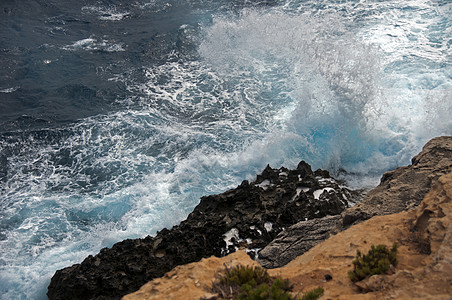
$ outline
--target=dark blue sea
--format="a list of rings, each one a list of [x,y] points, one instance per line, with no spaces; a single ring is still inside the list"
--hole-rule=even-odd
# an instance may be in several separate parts
[[[85,257],[126,238],[142,237],[178,223],[197,205],[201,196],[222,192],[237,185],[244,179],[252,180],[265,166],[294,168],[303,159],[315,168],[325,168],[354,188],[366,188],[376,185],[383,172],[408,163],[432,136],[452,135],[452,2],[445,0],[170,0],[80,0],[0,0],[0,299],[45,299],[47,287],[55,271],[81,261]]]

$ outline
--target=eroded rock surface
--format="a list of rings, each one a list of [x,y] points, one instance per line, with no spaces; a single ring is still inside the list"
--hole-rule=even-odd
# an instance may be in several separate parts
[[[383,175],[379,185],[368,193],[362,202],[344,212],[341,224],[344,228],[370,218],[377,215],[386,215],[401,212],[419,205],[422,200],[439,177],[452,171],[452,136],[444,136],[432,139],[424,146],[422,151],[412,159],[412,164],[408,166],[398,168]]]
[[[340,218],[339,214],[334,216],[328,216],[321,218],[298,222],[282,232],[260,252],[257,260],[264,268],[273,268],[280,267],[287,264],[298,256],[304,253],[317,244],[328,238],[332,230],[336,228],[336,223]]]
[[[318,170],[314,173],[306,162],[301,162],[295,170],[289,170],[285,168],[275,169],[267,166],[254,182],[245,181],[238,187],[221,194],[203,197],[198,205],[185,221],[169,230],[165,229],[157,233],[155,237],[123,241],[116,244],[110,249],[104,248],[95,256],[89,256],[82,263],[57,271],[53,277],[48,289],[49,299],[117,299],[126,294],[137,290],[145,283],[166,273],[176,266],[193,262],[212,255],[219,257],[235,251],[240,248],[248,250],[252,256],[254,249],[264,248],[283,228],[287,228],[301,220],[306,220],[340,214],[357,195],[329,176],[328,171]]]
[[[341,217],[337,216],[305,221],[301,221],[282,232],[275,239],[259,252],[259,261],[264,267],[275,268],[283,266],[296,257],[302,254],[326,238],[348,227],[352,224],[356,224],[377,215],[384,215],[401,212],[417,206],[440,176],[452,172],[452,137],[439,137],[433,139],[426,144],[421,152],[412,159],[412,165],[398,168],[383,175],[380,185],[368,193],[362,202],[353,207],[345,209]],[[428,244],[423,246],[428,248]]]

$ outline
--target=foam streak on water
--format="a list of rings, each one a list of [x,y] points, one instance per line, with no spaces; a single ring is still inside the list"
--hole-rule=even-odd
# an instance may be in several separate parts
[[[78,19],[55,17],[52,34],[59,40],[39,48],[46,53],[45,66],[36,63],[36,69],[56,66],[67,59],[84,57],[98,85],[119,87],[121,97],[112,99],[116,109],[62,124],[4,131],[0,140],[0,298],[5,299],[44,299],[48,283],[56,270],[81,261],[84,257],[125,238],[142,237],[178,223],[187,216],[203,195],[221,192],[234,187],[244,179],[251,179],[267,165],[294,168],[302,158],[316,168],[325,168],[346,179],[354,187],[366,187],[375,184],[384,171],[408,163],[427,140],[435,136],[452,134],[452,78],[451,4],[446,1],[263,1],[251,6],[234,1],[232,6],[205,1],[151,1],[122,6],[119,0],[78,7]],[[131,24],[145,14],[150,14],[149,22],[155,25],[159,20],[170,33],[158,32],[145,38],[136,31],[137,39],[132,41]],[[11,97],[27,89],[30,82],[25,75],[24,81],[12,84],[0,82],[0,97]],[[99,90],[77,87],[72,90],[87,106],[99,96]],[[102,33],[85,30],[88,23],[96,21]],[[39,116],[26,115],[16,122],[32,119],[39,125]],[[121,27],[110,32],[105,29],[112,25]],[[182,15],[187,24],[176,24]],[[46,51],[55,51],[58,55],[51,57]],[[89,84],[82,77],[80,85]],[[93,67],[96,57],[101,63]]]

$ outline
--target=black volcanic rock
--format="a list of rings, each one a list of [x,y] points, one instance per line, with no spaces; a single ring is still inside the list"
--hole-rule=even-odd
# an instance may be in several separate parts
[[[275,169],[267,166],[254,182],[243,181],[241,185],[222,194],[203,197],[198,205],[185,221],[169,230],[165,228],[154,236],[141,239],[127,240],[117,243],[110,249],[104,248],[95,256],[89,256],[82,263],[57,271],[49,284],[47,296],[51,299],[118,299],[122,296],[138,289],[145,283],[164,274],[176,266],[196,261],[213,255],[220,256],[233,252],[240,248],[246,248],[251,256],[259,249],[264,247],[284,229],[302,220],[307,220],[340,214],[348,205],[349,200],[354,201],[357,194],[340,185],[337,181],[330,177],[327,171],[318,170],[314,173],[306,162],[301,162],[295,170],[289,170],[285,168]]]

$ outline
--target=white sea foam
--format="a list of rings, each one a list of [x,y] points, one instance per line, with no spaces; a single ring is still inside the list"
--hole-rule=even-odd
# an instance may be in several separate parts
[[[268,188],[271,184],[270,180],[267,179],[261,182],[262,183],[255,185],[265,190],[269,189]]]
[[[61,49],[65,50],[74,51],[82,50],[87,51],[97,51],[116,52],[120,52],[125,51],[125,47],[123,43],[117,43],[113,41],[103,39],[99,39],[93,36],[88,38],[76,41],[72,44],[61,47]]]
[[[298,198],[301,193],[302,192],[306,193],[311,189],[307,187],[299,187],[297,188],[296,189],[296,194],[292,197],[292,201],[293,201]]]
[[[264,227],[267,232],[271,232],[273,227],[273,224],[270,222],[265,222],[264,225]]]
[[[0,89],[0,93],[11,93],[16,91],[21,87],[12,87],[8,88]]]
[[[326,191],[327,192],[334,191],[334,189],[332,188],[322,188],[324,189],[319,189],[314,191],[313,193],[314,199],[319,200],[321,195],[322,194]]]
[[[98,19],[106,21],[119,21],[130,15],[130,12],[126,11],[122,11],[117,8],[117,6],[112,5],[110,6],[85,6],[81,9],[83,13],[96,15]]]

